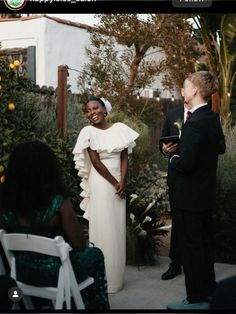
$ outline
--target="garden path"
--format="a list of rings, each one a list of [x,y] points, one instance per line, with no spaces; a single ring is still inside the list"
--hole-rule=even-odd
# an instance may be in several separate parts
[[[164,256],[159,256],[157,266],[142,266],[139,268],[136,266],[126,266],[124,288],[119,292],[115,294],[109,294],[111,309],[118,310],[162,310],[166,309],[166,305],[171,302],[183,300],[186,297],[185,292],[184,275],[177,276],[175,279],[165,281],[161,280],[161,274],[167,270],[170,261],[168,257]],[[217,281],[232,276],[236,274],[236,265],[217,263],[215,265],[216,277]]]

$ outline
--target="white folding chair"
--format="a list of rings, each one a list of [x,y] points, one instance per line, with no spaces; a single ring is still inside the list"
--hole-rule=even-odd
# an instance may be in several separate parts
[[[27,309],[32,309],[33,306],[29,296],[33,296],[52,300],[55,309],[63,309],[63,303],[66,302],[66,309],[71,309],[71,297],[73,297],[77,309],[84,309],[84,304],[82,300],[80,291],[94,283],[94,279],[92,277],[88,277],[82,282],[78,284],[76,280],[69,256],[69,251],[73,250],[64,240],[61,236],[58,236],[53,239],[45,237],[28,234],[11,233],[7,234],[4,230],[0,229],[0,239],[11,269],[11,277],[15,279],[19,288],[23,291],[23,300]],[[59,257],[62,265],[59,270],[57,286],[55,287],[48,287],[45,281],[45,287],[39,287],[26,284],[17,280],[16,268],[14,251],[27,251],[41,253],[46,255]]]

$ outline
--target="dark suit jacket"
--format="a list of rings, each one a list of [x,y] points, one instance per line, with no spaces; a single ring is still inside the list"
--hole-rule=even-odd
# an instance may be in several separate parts
[[[178,128],[175,124],[175,122],[180,122],[181,125],[183,125],[184,115],[184,107],[182,106],[169,111],[166,116],[162,130],[161,137],[176,135],[180,134]],[[169,162],[168,164],[168,168],[167,185],[170,187],[174,184],[173,179],[172,170],[169,166]],[[159,148],[161,153],[166,157],[167,156],[163,153],[162,146],[159,142]],[[178,151],[176,151],[173,153],[178,155]],[[171,154],[167,157],[170,158],[173,154]]]
[[[183,125],[180,146],[179,157],[174,157],[171,161],[170,166],[173,170],[174,174],[173,199],[173,206],[176,208],[191,211],[202,211],[212,209],[215,207],[216,186],[216,172],[217,168],[218,154],[222,154],[226,151],[225,142],[218,114],[211,111],[210,106],[207,105],[199,108],[193,113],[188,121]]]

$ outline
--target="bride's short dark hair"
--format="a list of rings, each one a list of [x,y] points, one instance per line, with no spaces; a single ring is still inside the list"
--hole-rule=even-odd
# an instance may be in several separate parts
[[[90,96],[88,100],[88,102],[91,101],[96,101],[99,102],[106,110],[105,104],[102,100],[101,98],[94,96]]]
[[[106,111],[106,116],[107,114],[107,109],[104,102],[103,102],[101,98],[94,96],[90,96],[86,104],[84,105],[83,105],[82,109],[85,114],[86,110],[86,105],[91,101],[97,101]]]

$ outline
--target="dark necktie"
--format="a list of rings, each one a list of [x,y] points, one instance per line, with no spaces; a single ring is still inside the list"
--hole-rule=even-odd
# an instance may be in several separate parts
[[[188,121],[189,120],[192,113],[191,111],[187,111],[186,117],[186,121]]]

